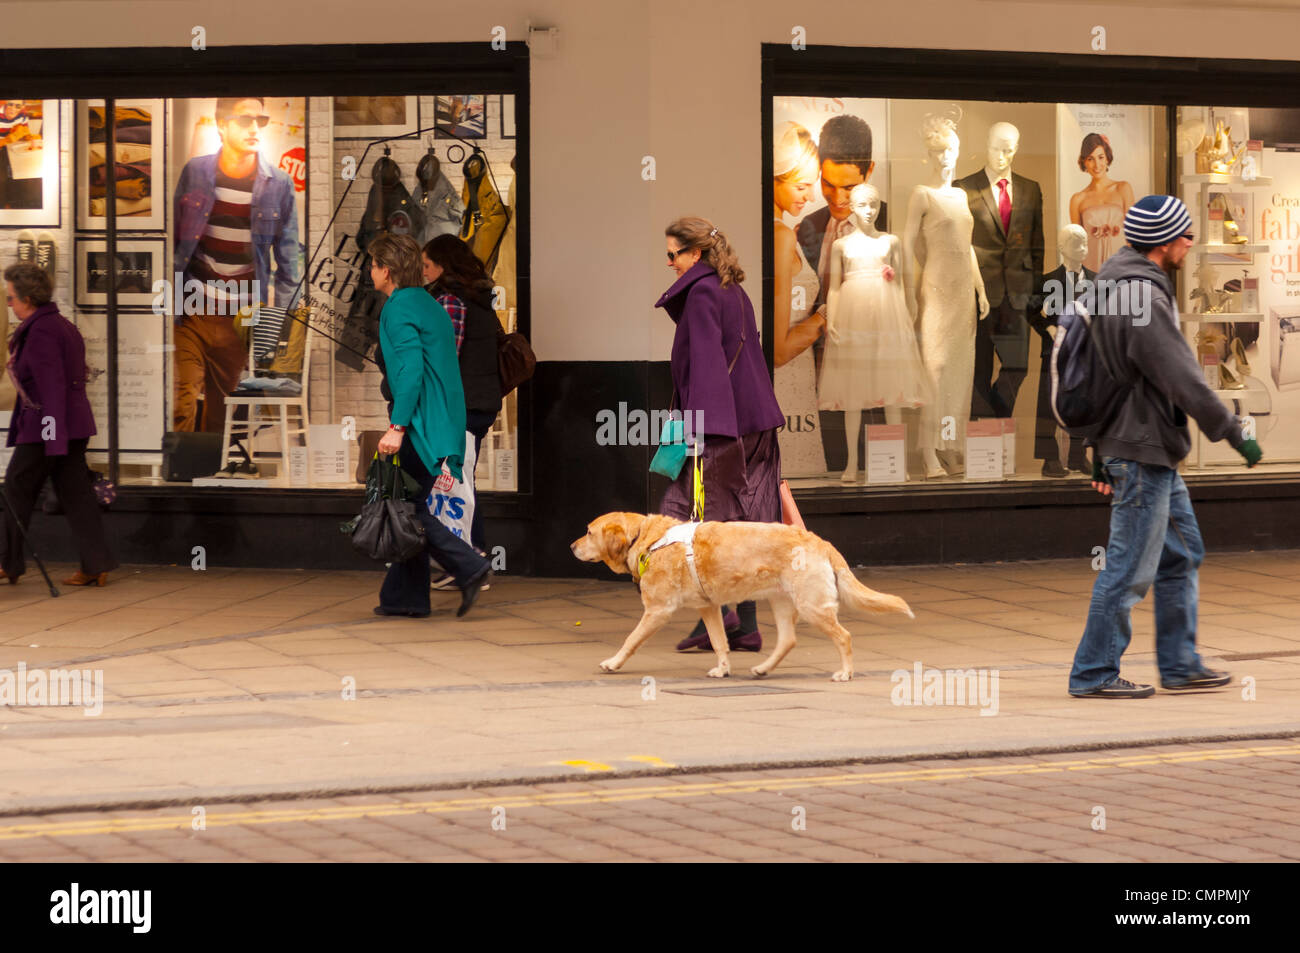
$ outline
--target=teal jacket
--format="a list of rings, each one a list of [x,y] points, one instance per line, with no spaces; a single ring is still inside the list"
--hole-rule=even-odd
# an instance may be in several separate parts
[[[390,424],[407,427],[407,434],[425,466],[436,476],[440,460],[445,459],[453,475],[461,480],[465,449],[466,409],[452,322],[444,308],[421,287],[406,287],[395,290],[384,304],[380,318],[380,344],[393,401]]]

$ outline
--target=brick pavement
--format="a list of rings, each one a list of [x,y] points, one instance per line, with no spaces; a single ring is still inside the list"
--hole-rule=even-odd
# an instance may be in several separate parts
[[[1284,741],[1174,745],[1103,752],[1087,757],[1070,754],[850,766],[825,769],[729,771],[683,778],[620,778],[213,806],[198,831],[187,809],[87,812],[0,819],[0,863],[57,860],[112,862],[158,861],[752,861],[1135,862],[1292,861],[1300,859],[1300,819],[1293,810],[1293,793],[1300,780],[1300,742]]]
[[[325,573],[154,567],[118,573],[106,590],[72,590],[51,601],[32,577],[0,589],[0,667],[95,668],[105,675],[104,711],[92,719],[69,707],[0,707],[7,770],[0,774],[0,813],[127,803],[234,799],[635,773],[1116,746],[1161,741],[1283,736],[1300,732],[1300,552],[1212,555],[1202,572],[1200,641],[1207,661],[1230,669],[1238,681],[1227,691],[1112,703],[1069,699],[1064,683],[1094,577],[1088,560],[880,569],[860,574],[871,586],[907,597],[918,618],[844,616],[855,637],[857,679],[832,685],[837,653],[822,635],[801,629],[801,642],[771,678],[756,683],[746,671],[760,656],[733,657],[736,676],[723,682],[703,678],[710,655],[675,653],[672,645],[692,621],[685,612],[613,676],[596,669],[640,617],[637,595],[628,582],[500,578],[466,620],[452,618],[456,595],[435,596],[439,611],[427,621],[374,617],[378,573]],[[893,705],[891,674],[925,668],[996,669],[1000,672],[998,714],[985,718],[974,705]],[[1150,600],[1138,609],[1125,674],[1137,680],[1155,680]]]

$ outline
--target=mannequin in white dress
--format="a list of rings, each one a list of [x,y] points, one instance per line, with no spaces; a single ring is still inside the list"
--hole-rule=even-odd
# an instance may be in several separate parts
[[[970,410],[972,376],[974,371],[976,322],[988,314],[989,306],[971,239],[973,223],[966,192],[952,185],[959,148],[955,118],[930,116],[921,129],[934,172],[930,184],[916,186],[910,199],[907,222],[903,235],[905,288],[909,309],[917,319],[921,355],[935,385],[935,400],[923,407],[918,439],[928,479],[961,472],[960,451]],[[944,449],[948,470],[939,462],[938,449]]]
[[[902,423],[901,407],[919,407],[932,401],[932,388],[918,348],[901,281],[902,245],[896,236],[878,231],[874,225],[882,203],[877,189],[862,183],[850,191],[851,218],[857,230],[833,242],[829,260],[827,343],[819,391],[819,409],[845,411],[846,433],[858,433],[863,409],[883,406],[888,424]],[[856,482],[859,465],[857,441],[850,441],[848,465],[841,478],[844,483]]]

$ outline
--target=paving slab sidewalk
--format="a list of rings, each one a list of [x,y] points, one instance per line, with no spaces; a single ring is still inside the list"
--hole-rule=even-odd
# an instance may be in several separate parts
[[[1232,671],[1235,683],[1225,691],[1127,701],[1076,700],[1066,695],[1066,677],[1095,577],[1086,560],[860,570],[868,585],[907,598],[917,618],[842,615],[855,637],[855,680],[830,683],[839,656],[825,637],[802,625],[799,644],[774,675],[760,682],[747,673],[762,655],[732,654],[733,678],[708,680],[709,653],[676,654],[674,644],[695,621],[684,612],[614,675],[598,671],[641,614],[631,583],[500,577],[463,621],[452,616],[459,596],[436,594],[434,617],[416,621],[373,616],[380,576],[369,573],[139,567],[120,571],[104,590],[71,590],[52,600],[34,576],[0,590],[0,671],[74,669],[103,672],[102,713],[91,717],[79,706],[0,706],[0,814],[83,809],[107,805],[178,803],[683,770],[1118,747],[1144,743],[1300,735],[1300,551],[1212,555],[1201,573],[1200,647],[1208,663]],[[917,667],[985,672],[985,698],[946,698],[947,704],[906,704],[899,674]],[[1150,599],[1136,610],[1125,677],[1156,683]]]

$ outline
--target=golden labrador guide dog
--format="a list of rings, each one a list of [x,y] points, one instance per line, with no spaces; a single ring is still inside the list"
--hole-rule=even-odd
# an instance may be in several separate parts
[[[615,512],[598,517],[570,547],[577,558],[589,562],[602,561],[616,573],[629,572],[638,580],[645,613],[617,653],[599,664],[603,671],[614,672],[681,607],[699,608],[718,662],[707,675],[721,678],[731,674],[720,606],[750,599],[767,598],[775,616],[778,642],[770,655],[750,671],[757,677],[768,675],[796,645],[795,622],[802,616],[827,634],[839,649],[842,667],[831,676],[834,681],[848,681],[853,675],[851,635],[837,620],[840,600],[866,612],[894,612],[914,616],[904,599],[872,590],[858,581],[840,553],[826,541],[808,531],[778,523],[728,522],[683,523],[671,517]]]

